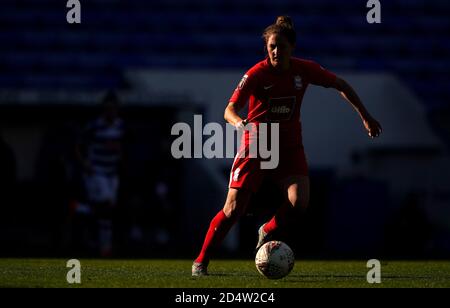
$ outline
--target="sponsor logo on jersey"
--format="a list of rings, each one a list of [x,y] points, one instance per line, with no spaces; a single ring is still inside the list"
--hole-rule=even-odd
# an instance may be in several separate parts
[[[288,97],[271,98],[269,102],[268,119],[275,122],[289,120],[293,113],[296,101],[296,96],[291,96]]]
[[[291,112],[291,108],[290,108],[286,106],[275,106],[271,108],[271,112],[273,113],[282,114],[287,114]]]

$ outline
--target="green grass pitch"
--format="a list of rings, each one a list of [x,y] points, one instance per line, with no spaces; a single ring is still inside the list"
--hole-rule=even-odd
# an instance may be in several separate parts
[[[69,284],[66,280],[67,272],[71,269],[66,267],[67,260],[59,259],[0,259],[0,287],[127,287],[172,288],[302,288],[316,288],[329,287],[333,288],[354,287],[360,288],[387,287],[450,287],[450,261],[381,261],[381,284],[369,284],[366,279],[367,272],[366,261],[311,261],[297,260],[293,271],[285,278],[278,280],[270,280],[263,277],[258,273],[252,260],[216,260],[212,261],[209,268],[210,276],[204,277],[191,277],[190,273],[192,260],[130,260],[80,259],[81,265],[81,284]]]

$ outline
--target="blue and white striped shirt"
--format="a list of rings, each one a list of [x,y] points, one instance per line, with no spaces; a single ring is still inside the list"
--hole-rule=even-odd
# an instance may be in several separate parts
[[[116,119],[112,124],[108,124],[105,119],[100,117],[88,125],[87,130],[87,158],[91,164],[94,173],[98,173],[106,175],[113,175],[117,174],[120,161],[122,157],[122,143],[124,135],[124,122],[120,119]]]

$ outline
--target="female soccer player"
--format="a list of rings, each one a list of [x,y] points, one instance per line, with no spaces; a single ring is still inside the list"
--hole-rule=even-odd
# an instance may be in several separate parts
[[[192,267],[192,276],[207,275],[207,268],[212,250],[219,245],[235,222],[245,211],[252,193],[257,191],[264,177],[269,176],[277,183],[284,193],[286,201],[271,219],[259,228],[257,249],[270,239],[271,234],[281,228],[285,228],[297,212],[307,209],[309,199],[309,184],[308,169],[303,147],[300,118],[300,108],[305,91],[309,84],[336,88],[358,113],[369,136],[376,137],[381,133],[381,126],[368,112],[351,86],[344,80],[314,62],[292,57],[296,41],[296,35],[291,18],[287,16],[279,16],[275,23],[267,27],[263,33],[267,54],[267,58],[253,66],[243,77],[233,94],[225,110],[224,119],[238,129],[244,129],[249,122],[257,127],[262,123],[279,123],[279,164],[274,170],[263,170],[260,165],[261,159],[247,156],[241,157],[237,155],[231,170],[229,189],[224,207],[212,220],[201,250]],[[252,139],[245,134],[240,151],[247,151]],[[248,117],[244,120],[237,114],[245,105],[249,102]]]

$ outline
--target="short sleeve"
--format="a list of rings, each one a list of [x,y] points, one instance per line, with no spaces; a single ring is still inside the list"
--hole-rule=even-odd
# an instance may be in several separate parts
[[[250,70],[244,75],[238,84],[233,93],[229,101],[234,103],[241,107],[245,105],[250,97],[254,92],[255,91],[257,82],[255,74]]]
[[[334,83],[336,79],[336,75],[333,73],[327,70],[321,66],[319,64],[309,60],[308,65],[308,73],[311,85],[312,84],[317,85],[325,87],[331,87]]]

